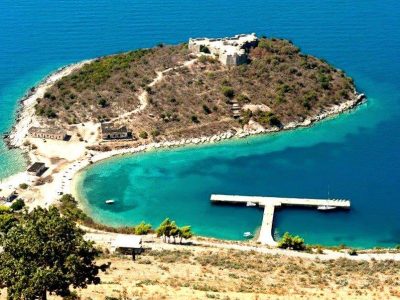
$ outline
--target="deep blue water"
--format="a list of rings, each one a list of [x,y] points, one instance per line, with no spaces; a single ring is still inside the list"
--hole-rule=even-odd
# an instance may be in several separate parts
[[[306,52],[326,59],[354,78],[359,89],[368,95],[370,102],[354,112],[305,130],[194,150],[181,150],[170,154],[164,152],[126,160],[119,172],[129,175],[114,195],[133,205],[137,199],[132,196],[137,190],[139,180],[144,187],[153,187],[147,192],[141,191],[149,205],[135,214],[135,209],[125,214],[119,211],[111,213],[99,203],[99,199],[91,197],[94,185],[118,177],[114,160],[88,171],[83,192],[87,194],[98,216],[113,224],[136,221],[146,215],[153,224],[161,217],[162,211],[153,216],[151,202],[165,200],[165,214],[175,211],[178,222],[191,224],[198,233],[235,239],[246,229],[254,229],[260,218],[260,211],[250,208],[210,207],[208,194],[227,192],[281,196],[326,197],[329,188],[331,196],[351,199],[353,207],[349,212],[324,214],[309,210],[283,210],[277,214],[276,226],[280,232],[288,230],[304,236],[308,242],[331,244],[345,243],[356,246],[385,246],[400,243],[400,209],[399,196],[400,96],[400,3],[396,1],[270,1],[164,1],[68,1],[19,1],[1,0],[0,6],[0,132],[10,128],[18,99],[33,85],[50,72],[63,65],[84,59],[141,47],[149,47],[160,42],[173,43],[185,41],[192,36],[223,36],[245,32],[252,32],[291,39]],[[24,168],[24,162],[18,151],[7,151],[0,143],[0,179]],[[194,208],[191,214],[187,208],[173,209],[183,201]],[[161,167],[165,168],[164,172],[151,173]],[[178,196],[185,196],[184,200],[174,202]],[[135,165],[135,171],[123,166]],[[105,168],[103,175],[98,175],[101,168]],[[170,165],[176,169],[166,169]]]

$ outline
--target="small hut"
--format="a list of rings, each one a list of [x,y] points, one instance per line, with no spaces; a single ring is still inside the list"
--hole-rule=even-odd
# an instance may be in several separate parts
[[[135,260],[136,256],[136,254],[139,254],[143,252],[142,240],[142,236],[132,235],[122,234],[118,234],[112,243],[111,247],[114,253],[115,252],[117,251],[124,254],[128,254],[132,255],[132,259]]]
[[[36,162],[30,166],[27,171],[30,175],[39,176],[41,176],[46,170],[47,169],[44,163],[40,162]]]

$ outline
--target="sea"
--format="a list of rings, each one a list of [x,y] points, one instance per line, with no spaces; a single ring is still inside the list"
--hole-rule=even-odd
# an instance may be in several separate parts
[[[368,101],[357,109],[309,128],[211,145],[172,150],[156,151],[134,156],[114,158],[92,166],[79,175],[77,186],[84,209],[96,220],[113,226],[132,225],[144,221],[156,226],[166,217],[173,218],[180,225],[191,225],[196,234],[225,239],[241,240],[245,231],[256,232],[261,224],[262,210],[258,208],[210,204],[210,194],[217,193],[290,197],[340,198],[351,199],[351,210],[325,213],[312,209],[282,208],[276,213],[274,230],[277,237],[287,231],[302,236],[307,243],[329,245],[343,244],[354,247],[386,247],[400,245],[400,1],[293,0],[253,1],[238,0],[180,1],[162,0],[146,1],[142,0],[126,1],[87,0],[83,1],[31,0],[18,1],[2,0],[0,6],[0,133],[8,132],[13,124],[19,100],[33,86],[59,67],[86,59],[143,47],[151,47],[159,43],[173,44],[187,41],[189,37],[221,37],[254,32],[260,35],[290,39],[306,53],[323,58],[353,77],[359,91],[367,95]],[[0,141],[0,180],[27,168],[25,158],[19,150],[9,150]],[[105,206],[104,199],[116,199],[115,206]]]

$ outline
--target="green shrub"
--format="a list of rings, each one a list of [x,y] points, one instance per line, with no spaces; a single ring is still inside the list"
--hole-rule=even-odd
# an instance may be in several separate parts
[[[326,90],[329,89],[330,89],[330,83],[331,77],[330,75],[326,76],[325,74],[321,73],[319,73],[318,78],[319,83],[320,83],[322,88]]]
[[[55,112],[50,108],[49,108],[46,113],[47,118],[53,119],[51,118],[57,118],[57,116],[56,112]]]
[[[10,207],[13,211],[18,211],[22,209],[24,206],[25,208],[25,204],[24,200],[20,199],[18,199],[14,201]]]
[[[151,224],[148,224],[144,222],[141,222],[139,225],[135,226],[135,234],[138,235],[145,235],[151,232],[152,226]]]
[[[98,102],[99,105],[103,108],[107,107],[109,104],[107,100],[103,98],[101,98]]]
[[[51,119],[52,118],[57,118],[57,114],[56,113],[53,109],[48,107],[44,107],[36,105],[35,108],[35,113],[40,116],[44,116]]]
[[[240,104],[249,103],[250,101],[250,100],[247,95],[241,94],[239,94],[236,99],[237,99]]]
[[[205,114],[210,114],[212,112],[209,107],[205,104],[203,104],[203,110]]]
[[[358,255],[357,251],[354,249],[350,249],[348,252],[349,255],[354,256]]]
[[[201,55],[198,59],[198,61],[202,63],[206,63],[208,60],[207,56],[203,55]]]
[[[318,101],[318,97],[316,92],[314,91],[307,91],[304,96],[304,98],[302,102],[303,106],[308,109],[311,109],[312,105],[316,102]]]
[[[154,137],[156,137],[160,135],[160,131],[157,129],[155,129],[151,131],[151,135]]]
[[[215,73],[213,72],[208,72],[207,75],[207,77],[211,79],[215,79],[217,77]]]
[[[241,116],[242,118],[240,121],[242,125],[244,125],[248,124],[252,116],[253,115],[251,110],[245,110],[241,112]]]
[[[278,93],[283,94],[290,92],[292,90],[290,86],[287,84],[281,84],[278,88]]]
[[[273,52],[274,49],[272,41],[267,39],[260,39],[259,44],[258,42],[258,47]]]
[[[191,117],[191,121],[194,123],[200,123],[200,122],[197,116],[196,115],[192,115]]]
[[[264,126],[275,126],[280,127],[281,125],[281,123],[277,116],[273,113],[271,112],[257,111],[254,115],[255,120],[260,124]]]
[[[21,183],[19,186],[20,188],[25,190],[26,189],[28,188],[28,184],[24,183]]]
[[[198,58],[199,62],[204,63],[215,63],[216,61],[216,59],[215,58],[211,56],[202,55]]]
[[[222,85],[221,90],[224,96],[229,98],[233,98],[235,94],[235,92],[233,88],[229,86],[223,86]]]
[[[141,132],[140,132],[139,136],[141,137],[139,138],[146,139],[148,138],[148,133],[144,131],[143,131]]]

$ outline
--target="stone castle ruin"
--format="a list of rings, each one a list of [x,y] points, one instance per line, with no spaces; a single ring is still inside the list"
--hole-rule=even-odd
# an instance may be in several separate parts
[[[253,33],[251,34],[245,34],[235,35],[234,37],[218,38],[190,38],[188,46],[190,51],[194,53],[198,54],[202,53],[209,54],[216,56],[222,64],[230,66],[234,66],[247,63],[248,57],[248,50],[252,47],[257,46],[258,40],[257,36]]]

